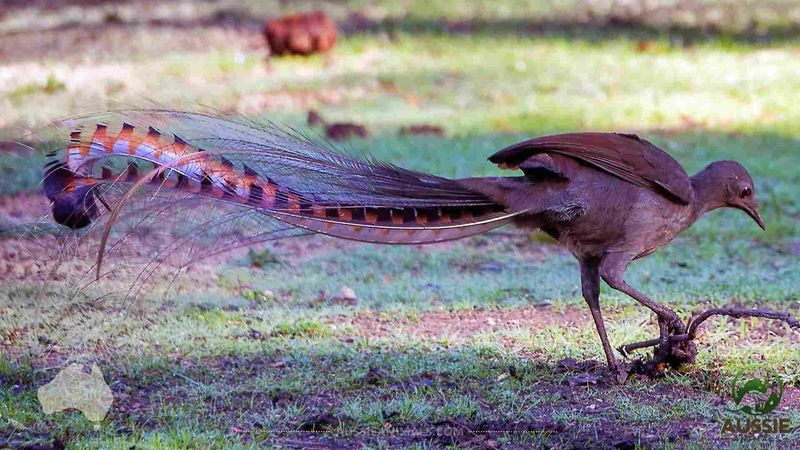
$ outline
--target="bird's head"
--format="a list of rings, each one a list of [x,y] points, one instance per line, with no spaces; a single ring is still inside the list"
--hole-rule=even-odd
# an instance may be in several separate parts
[[[716,199],[721,203],[720,206],[725,206],[740,209],[749,215],[759,226],[763,230],[765,226],[758,209],[758,203],[755,196],[755,187],[752,178],[746,169],[740,163],[733,161],[718,161],[709,165],[703,172],[709,174],[717,186],[718,191],[722,198]]]

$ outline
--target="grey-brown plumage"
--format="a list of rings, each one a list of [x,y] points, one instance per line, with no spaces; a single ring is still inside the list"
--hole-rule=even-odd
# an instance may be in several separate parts
[[[685,333],[684,325],[673,311],[650,299],[626,282],[623,275],[629,262],[647,255],[669,242],[706,212],[721,207],[733,207],[743,210],[764,228],[755,197],[753,181],[744,167],[733,161],[717,161],[690,178],[679,164],[665,152],[635,135],[608,133],[575,133],[536,138],[511,146],[491,156],[489,160],[504,168],[521,169],[525,176],[465,179],[461,181],[471,189],[485,194],[511,211],[524,210],[528,212],[514,220],[520,227],[541,229],[563,244],[580,261],[583,295],[590,308],[610,367],[615,367],[616,361],[607,337],[599,307],[599,284],[601,277],[610,287],[626,293],[658,314],[663,340],[670,334]]]

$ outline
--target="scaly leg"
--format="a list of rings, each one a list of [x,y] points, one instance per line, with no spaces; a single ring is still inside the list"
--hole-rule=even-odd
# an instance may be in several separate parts
[[[601,276],[609,286],[628,295],[654,312],[658,317],[660,335],[658,342],[658,346],[653,363],[656,367],[660,367],[662,363],[667,363],[673,366],[678,366],[682,362],[693,362],[696,351],[692,342],[680,343],[676,348],[670,340],[670,336],[686,333],[686,326],[672,309],[650,299],[627,283],[624,279],[623,274],[632,258],[627,255],[616,253],[609,253],[603,259],[600,266]]]
[[[600,259],[594,260],[584,260],[580,262],[581,270],[581,279],[583,296],[588,305],[598,332],[610,371],[616,370],[616,360],[608,338],[601,312],[599,305],[600,283]]]
[[[632,259],[627,255],[616,253],[609,253],[603,259],[600,266],[600,273],[602,278],[611,287],[626,294],[637,301],[650,309],[658,316],[660,325],[662,322],[668,330],[664,330],[662,325],[662,335],[667,331],[674,331],[680,333],[685,333],[685,326],[676,313],[671,309],[657,302],[650,299],[627,283],[623,276],[628,264]]]

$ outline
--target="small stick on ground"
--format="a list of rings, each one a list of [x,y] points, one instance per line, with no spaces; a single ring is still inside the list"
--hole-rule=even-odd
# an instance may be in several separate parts
[[[687,334],[690,340],[696,338],[697,329],[702,322],[715,315],[723,315],[736,318],[749,317],[757,317],[785,321],[792,329],[800,329],[800,322],[788,313],[785,313],[762,309],[728,308],[712,308],[694,316],[688,321],[687,328]]]

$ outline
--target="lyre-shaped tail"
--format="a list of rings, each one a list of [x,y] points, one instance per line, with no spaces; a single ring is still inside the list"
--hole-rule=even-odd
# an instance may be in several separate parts
[[[106,210],[121,210],[135,190],[146,187],[157,193],[178,193],[182,199],[232,205],[314,232],[366,242],[397,244],[431,243],[465,237],[503,225],[520,212],[513,212],[457,181],[408,170],[365,158],[347,155],[296,133],[281,131],[274,126],[208,115],[167,111],[124,111],[88,118],[73,128],[69,144],[47,168],[44,185],[56,221],[71,228],[88,227]],[[102,193],[110,186],[132,190],[115,202]]]

